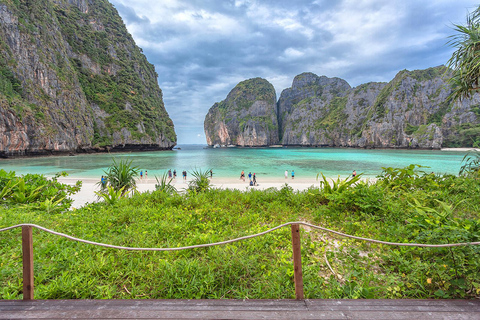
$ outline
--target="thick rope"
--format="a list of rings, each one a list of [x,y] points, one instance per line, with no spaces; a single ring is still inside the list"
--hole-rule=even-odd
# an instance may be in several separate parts
[[[141,248],[118,246],[95,242],[78,238],[54,231],[34,224],[20,224],[5,228],[0,229],[1,232],[20,227],[27,226],[34,227],[40,230],[75,241],[98,246],[115,249],[138,251],[175,251],[188,249],[201,248],[227,244],[239,241],[261,236],[286,226],[295,224],[307,226],[316,229],[335,234],[340,236],[368,242],[377,243],[386,245],[397,246],[424,247],[431,247],[438,248],[462,246],[476,245],[480,245],[480,242],[457,243],[449,244],[429,244],[407,243],[402,243],[390,242],[367,238],[354,236],[343,233],[301,221],[295,222],[288,222],[267,230],[263,232],[247,236],[237,238],[220,242],[188,246],[168,248]]]

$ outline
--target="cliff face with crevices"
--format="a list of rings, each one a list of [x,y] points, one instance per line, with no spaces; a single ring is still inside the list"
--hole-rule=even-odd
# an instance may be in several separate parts
[[[286,146],[319,146],[375,148],[412,148],[435,149],[443,147],[470,147],[480,145],[480,94],[476,93],[471,98],[460,101],[451,101],[450,96],[452,90],[446,81],[449,73],[443,66],[424,70],[400,71],[390,83],[368,83],[352,88],[345,80],[316,75],[312,73],[303,73],[295,77],[291,87],[283,90],[277,104],[277,112],[271,111],[271,115],[277,114],[278,130],[278,140],[271,139],[269,144],[282,144]],[[210,137],[226,137],[239,130],[234,124],[242,123],[242,119],[248,119],[252,115],[245,109],[237,111],[236,122],[226,127],[220,116],[210,116],[214,113],[219,114],[218,107],[214,105],[207,116],[205,124],[208,145],[225,144],[226,138],[214,139]],[[263,143],[252,146],[266,145]]]
[[[177,142],[172,122],[165,109],[155,70],[135,44],[114,7],[107,0],[0,0],[0,156],[28,155],[125,149],[171,149]]]
[[[208,145],[226,145],[249,146],[266,146],[274,144],[278,142],[278,125],[276,111],[276,96],[274,88],[267,80],[259,78],[254,78],[239,83],[230,92],[225,100],[212,106],[205,118],[204,125]]]
[[[449,97],[451,90],[445,79],[449,77],[444,67],[437,67],[424,70],[400,71],[390,83],[367,83],[351,89],[343,80],[320,77],[310,73],[299,75],[294,79],[292,87],[283,91],[278,103],[279,113],[281,119],[281,136],[283,145],[360,147],[403,148],[431,148],[436,149],[447,146],[455,147],[464,146],[468,147],[480,142],[480,119],[478,110],[480,95],[476,93],[472,98],[461,101],[452,101]]]

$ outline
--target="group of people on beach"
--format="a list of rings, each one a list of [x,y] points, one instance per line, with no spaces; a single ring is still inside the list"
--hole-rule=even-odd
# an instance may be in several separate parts
[[[250,171],[248,175],[249,181],[250,186],[257,186],[256,173],[253,173],[253,176],[251,172]],[[240,176],[240,180],[246,181],[245,180],[245,173],[243,169]]]
[[[177,175],[177,172],[175,168],[173,171],[170,168],[167,172],[168,177],[170,180],[175,179],[176,179]],[[141,169],[139,174],[141,179],[143,180],[143,178],[148,179],[148,171],[146,170],[144,171],[142,170]],[[187,171],[183,169],[182,174],[183,180],[187,181]],[[104,179],[102,175],[102,184]]]

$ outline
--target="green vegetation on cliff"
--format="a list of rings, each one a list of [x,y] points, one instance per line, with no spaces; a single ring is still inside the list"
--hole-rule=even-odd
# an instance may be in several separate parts
[[[130,144],[156,146],[162,148],[171,148],[177,142],[173,124],[166,111],[153,65],[148,62],[141,49],[137,47],[113,5],[106,0],[87,1],[47,0],[0,0],[0,5],[5,7],[0,28],[0,97],[2,101],[0,113],[10,111],[28,128],[28,132],[35,132],[35,136],[28,136],[29,142],[16,151],[21,154],[26,151],[21,148],[32,148],[40,151],[46,145],[62,145],[66,151],[107,145],[114,146]],[[6,132],[19,130],[14,124],[16,119],[9,119]],[[17,144],[14,140],[8,143]]]
[[[81,60],[77,58],[72,58],[72,65],[78,72],[78,77],[88,101],[97,105],[109,114],[105,121],[110,134],[124,127],[128,128],[135,138],[140,139],[145,135],[155,138],[157,132],[164,132],[169,141],[176,141],[173,125],[166,112],[163,104],[161,90],[157,88],[157,76],[153,66],[147,61],[140,48],[134,45],[133,40],[127,31],[118,13],[107,0],[99,0],[89,4],[89,13],[84,13],[74,6],[54,6],[64,36],[74,52],[79,56],[84,55],[88,56],[92,64],[98,64],[99,72],[95,73],[89,68],[84,66]],[[141,122],[145,127],[145,133],[141,133],[137,126]],[[97,28],[92,28],[89,24],[98,24]],[[127,109],[127,103],[133,107]]]

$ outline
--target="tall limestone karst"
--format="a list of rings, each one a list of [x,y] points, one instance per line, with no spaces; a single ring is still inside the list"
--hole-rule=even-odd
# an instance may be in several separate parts
[[[0,0],[0,156],[44,154],[112,149],[170,149],[177,143],[173,125],[165,109],[155,70],[136,45],[114,7],[106,0]]]
[[[207,142],[210,145],[262,146],[266,146],[278,143],[278,126],[276,110],[276,95],[274,87],[267,80],[259,78],[255,78],[240,82],[231,90],[226,99],[213,105],[205,117],[204,126]]]
[[[267,107],[269,116],[263,118],[256,116],[259,110],[238,102],[246,99],[254,100],[252,92],[258,84],[251,80],[240,83],[228,96],[226,100],[216,104],[211,108],[205,119],[205,129],[208,145],[215,145],[262,146],[276,144],[282,144],[286,146],[314,146],[380,148],[415,148],[470,147],[480,145],[480,94],[475,94],[469,99],[454,101],[450,98],[451,88],[447,82],[449,70],[441,66],[424,70],[400,71],[390,83],[368,83],[352,88],[344,79],[320,77],[312,73],[303,73],[295,77],[291,87],[283,90],[277,104],[277,111]],[[278,121],[278,134],[262,134],[263,139],[245,139],[252,132],[253,124],[257,127],[275,127]],[[246,83],[253,85],[250,90],[242,89]]]
[[[446,70],[443,66],[424,70],[400,71],[390,83],[367,83],[351,89],[345,81],[336,78],[330,79],[309,73],[299,75],[294,79],[292,87],[283,91],[278,102],[281,131],[280,136],[284,145],[323,146],[423,148],[439,148],[443,146],[472,146],[476,143],[480,143],[480,95],[476,94],[471,99],[453,102],[449,97],[451,90],[445,79]]]

